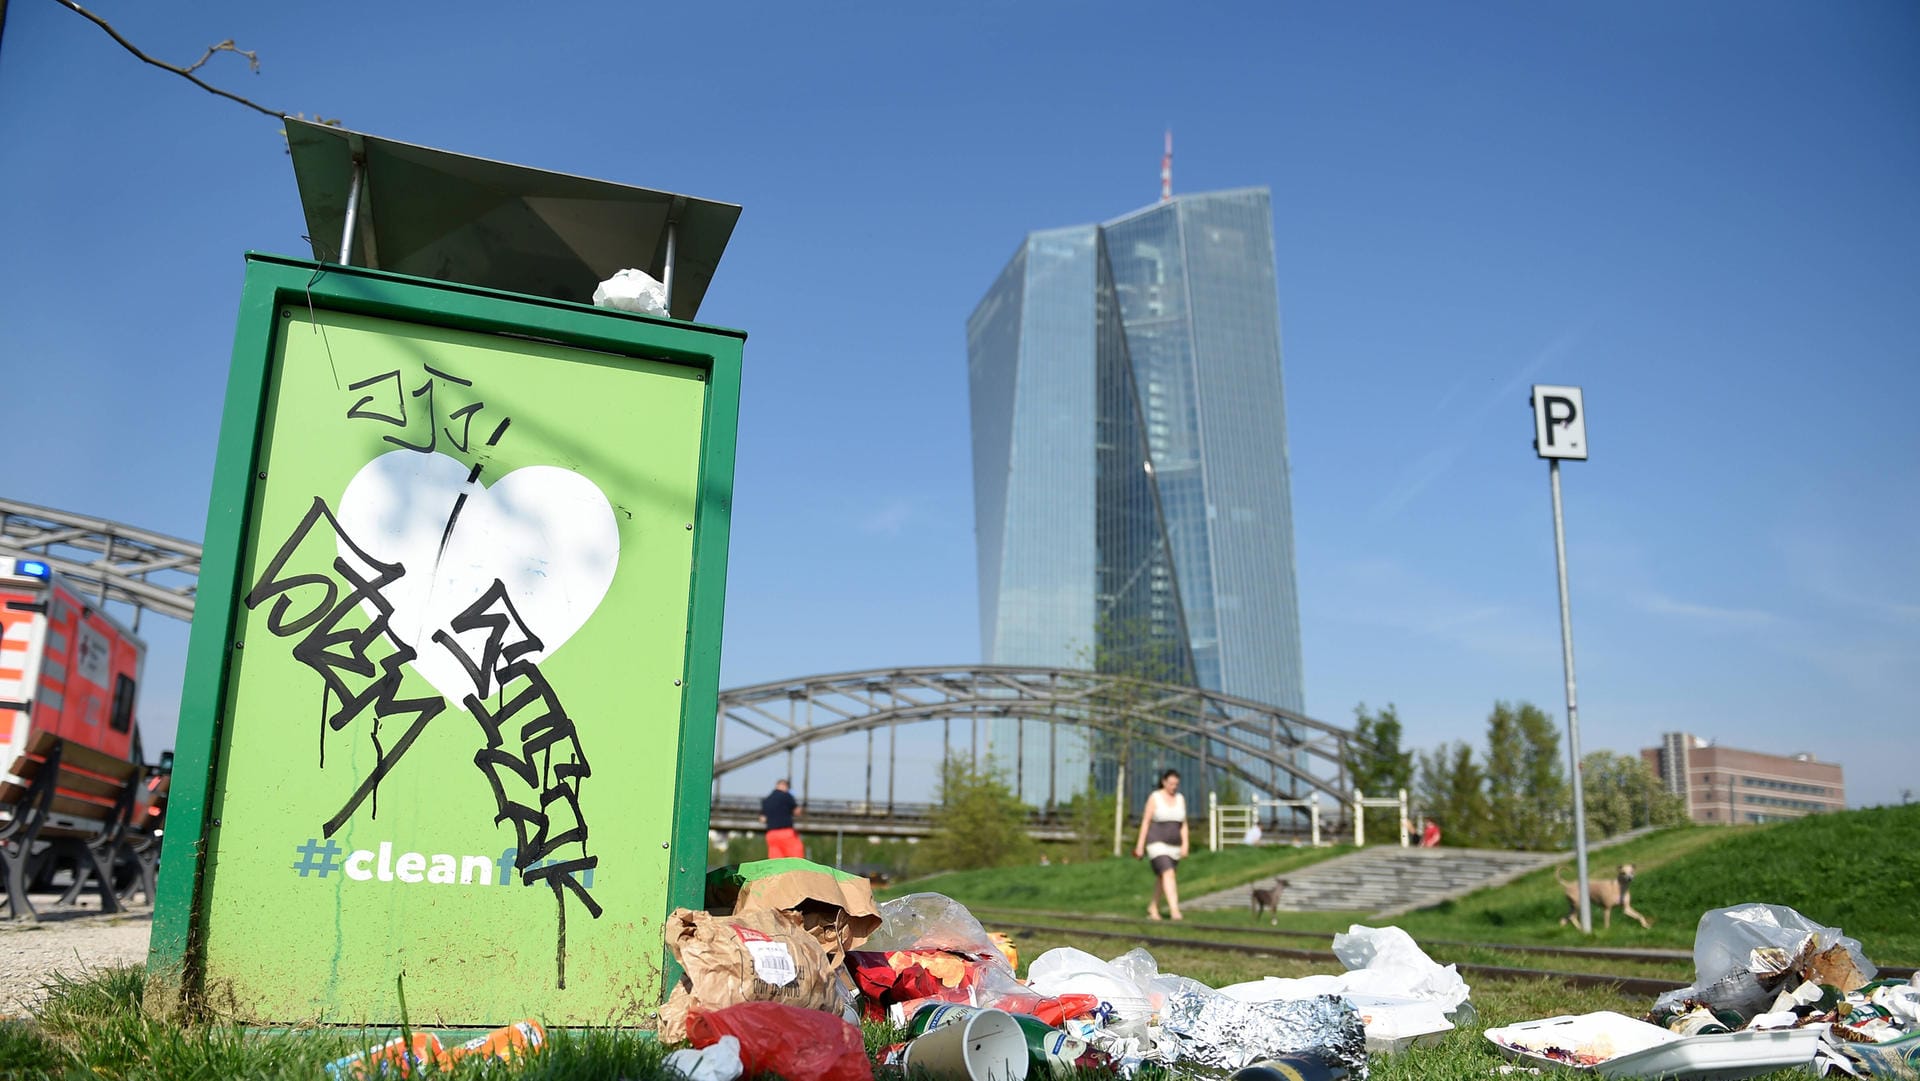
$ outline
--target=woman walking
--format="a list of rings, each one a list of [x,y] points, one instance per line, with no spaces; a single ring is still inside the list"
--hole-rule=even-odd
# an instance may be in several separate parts
[[[1161,896],[1165,897],[1170,918],[1182,921],[1177,890],[1176,869],[1179,860],[1188,856],[1189,842],[1185,797],[1179,793],[1180,777],[1177,771],[1169,769],[1161,775],[1159,787],[1148,795],[1134,852],[1136,858],[1148,857],[1156,879],[1154,896],[1148,907],[1149,918],[1157,920],[1161,918],[1158,903]]]

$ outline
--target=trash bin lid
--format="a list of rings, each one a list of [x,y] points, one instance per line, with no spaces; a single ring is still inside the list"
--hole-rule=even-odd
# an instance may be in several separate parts
[[[355,265],[557,299],[588,303],[597,283],[630,266],[664,279],[668,221],[677,223],[670,309],[677,319],[694,318],[742,209],[737,205],[488,160],[287,117],[285,127],[314,257],[322,262],[337,262],[355,157],[364,164],[351,261]]]

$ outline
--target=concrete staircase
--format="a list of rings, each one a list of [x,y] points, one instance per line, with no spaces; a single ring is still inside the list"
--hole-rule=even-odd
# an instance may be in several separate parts
[[[1383,846],[1372,847],[1292,871],[1284,876],[1289,882],[1278,907],[1288,911],[1359,911],[1385,918],[1504,883],[1532,870],[1567,858],[1567,853]],[[1183,902],[1183,909],[1191,911],[1251,911],[1250,891],[1272,885],[1268,879]]]

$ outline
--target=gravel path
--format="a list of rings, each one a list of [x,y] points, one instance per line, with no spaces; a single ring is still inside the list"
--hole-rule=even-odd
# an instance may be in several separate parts
[[[44,996],[43,986],[54,974],[77,975],[93,969],[146,962],[151,923],[151,908],[134,905],[114,915],[100,915],[97,898],[83,899],[89,903],[65,907],[56,905],[57,895],[35,895],[33,901],[41,916],[40,923],[0,920],[0,1017],[32,1012]]]

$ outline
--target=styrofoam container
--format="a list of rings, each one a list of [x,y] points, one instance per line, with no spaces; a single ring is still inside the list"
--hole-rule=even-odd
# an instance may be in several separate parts
[[[1810,1064],[1827,1025],[1814,1025],[1801,1028],[1763,1031],[1744,1031],[1688,1037],[1603,1062],[1594,1071],[1602,1076],[1616,1078],[1670,1078],[1679,1081],[1729,1081]]]
[[[1439,1003],[1430,1000],[1393,996],[1357,994],[1342,995],[1360,1016],[1366,1033],[1366,1048],[1369,1053],[1399,1053],[1413,1046],[1429,1046],[1438,1043],[1456,1027],[1446,1019]]]
[[[1592,1070],[1594,1063],[1577,1065],[1545,1055],[1546,1048],[1558,1048],[1603,1062],[1679,1041],[1680,1037],[1665,1029],[1612,1011],[1601,1011],[1577,1016],[1565,1015],[1485,1030],[1484,1035],[1510,1057],[1542,1065]]]
[[[1609,1011],[1584,1015],[1556,1017],[1487,1030],[1485,1036],[1509,1056],[1538,1064],[1590,1071],[1602,1077],[1664,1079],[1671,1081],[1731,1081],[1810,1063],[1826,1026],[1816,1025],[1796,1029],[1740,1032],[1683,1037],[1653,1025]],[[1541,1053],[1550,1046],[1602,1059],[1595,1064],[1573,1065]]]

